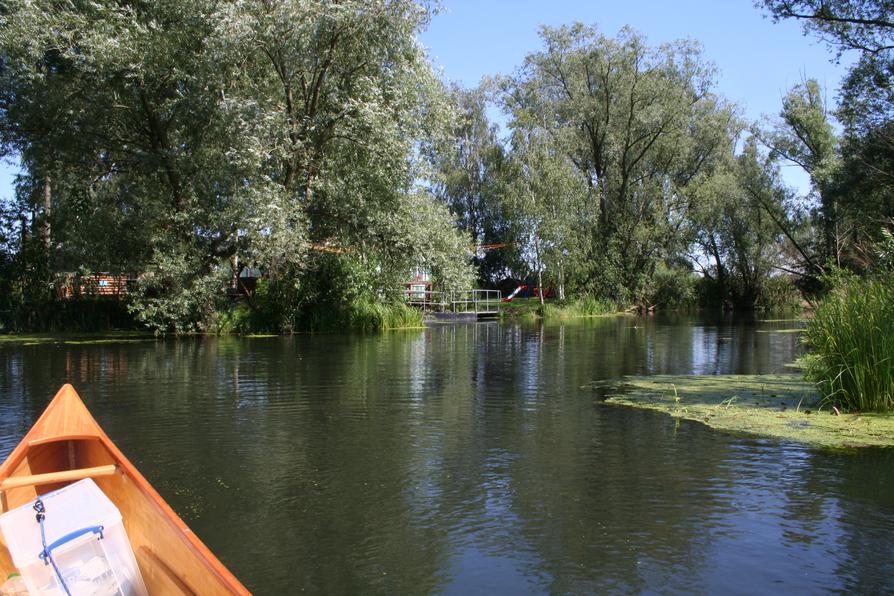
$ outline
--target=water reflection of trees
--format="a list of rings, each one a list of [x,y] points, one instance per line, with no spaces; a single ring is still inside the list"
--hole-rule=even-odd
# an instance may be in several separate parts
[[[696,510],[685,499],[717,479],[717,466],[703,456],[704,446],[690,440],[675,441],[673,424],[654,416],[661,438],[643,430],[640,412],[608,411],[584,396],[567,394],[592,376],[595,364],[588,350],[568,349],[565,328],[462,327],[426,336],[430,350],[424,364],[427,396],[418,412],[429,440],[416,453],[410,476],[421,488],[408,494],[408,508],[420,511],[435,527],[446,528],[449,542],[442,548],[464,563],[462,568],[452,564],[444,584],[460,590],[479,580],[466,552],[517,570],[519,587],[527,580],[551,591],[587,591],[610,588],[636,589],[689,576],[678,572],[681,565],[696,565],[708,540],[702,507],[712,507],[710,494]],[[626,351],[604,343],[603,347],[623,361]],[[601,360],[602,371],[619,364]],[[512,574],[503,569],[503,581],[512,580]],[[680,588],[693,586],[687,578]]]
[[[847,462],[826,469],[808,454],[797,467],[771,449],[654,414],[610,408],[579,388],[594,380],[652,372],[688,372],[718,360],[724,372],[766,365],[777,346],[768,333],[760,336],[722,321],[697,324],[625,317],[590,320],[568,325],[458,325],[380,336],[304,336],[258,339],[223,338],[101,346],[43,346],[29,354],[22,348],[1,353],[2,387],[14,396],[0,411],[0,424],[11,432],[22,418],[33,420],[61,381],[73,380],[105,428],[195,530],[252,588],[267,592],[298,589],[338,593],[461,591],[493,582],[509,591],[593,592],[646,590],[709,591],[717,586],[716,568],[746,582],[755,569],[728,554],[745,541],[755,519],[783,523],[778,535],[785,545],[830,544],[826,529],[847,552],[881,547],[884,533],[864,532],[859,518],[885,499],[869,495],[865,509],[854,505],[877,462],[842,477],[841,487],[854,486],[846,508],[828,482]],[[850,588],[872,592],[879,583],[840,571]],[[771,554],[756,552],[753,565],[766,564]],[[879,526],[890,531],[888,512],[882,512]]]

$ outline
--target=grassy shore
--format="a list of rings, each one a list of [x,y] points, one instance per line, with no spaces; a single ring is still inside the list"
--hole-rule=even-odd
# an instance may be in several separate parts
[[[812,446],[834,448],[877,446],[894,446],[894,415],[876,414],[837,414],[832,410],[816,409],[821,398],[814,385],[804,381],[801,375],[707,375],[626,377],[610,385],[607,404],[656,410],[678,418],[697,421],[720,430],[765,436],[805,443]],[[593,385],[605,387],[606,382]]]

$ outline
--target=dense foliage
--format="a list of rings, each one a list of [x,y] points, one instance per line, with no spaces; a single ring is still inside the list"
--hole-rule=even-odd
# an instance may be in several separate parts
[[[814,238],[826,260],[825,285],[831,289],[823,298],[807,331],[812,352],[808,374],[821,387],[827,403],[852,411],[889,411],[894,408],[894,269],[891,257],[893,247],[889,224],[894,216],[894,145],[891,133],[894,128],[894,5],[879,0],[763,0],[762,4],[775,19],[796,19],[803,24],[805,33],[820,36],[838,55],[856,51],[858,58],[843,82],[837,115],[843,127],[842,139],[837,141],[824,118],[817,88],[807,85],[785,99],[784,114],[795,135],[779,145],[786,157],[807,170],[819,199],[814,220],[819,231]]]
[[[580,23],[541,29],[542,46],[528,54],[516,72],[467,90],[440,82],[416,37],[435,13],[431,4],[412,0],[237,2],[186,0],[130,4],[104,1],[57,3],[10,0],[0,10],[0,139],[3,151],[23,164],[16,196],[0,208],[0,323],[6,328],[126,325],[119,302],[66,304],[59,283],[72,275],[103,271],[135,279],[126,302],[133,322],[161,331],[380,328],[417,321],[402,305],[400,289],[419,266],[431,273],[436,289],[533,285],[561,300],[649,309],[712,306],[747,309],[797,303],[799,290],[811,300],[823,292],[822,278],[834,267],[866,273],[868,248],[878,241],[883,222],[894,214],[894,110],[891,12],[885,3],[862,1],[765,0],[760,3],[774,18],[796,18],[838,50],[861,52],[841,90],[840,108],[830,108],[817,83],[808,78],[785,94],[777,119],[748,124],[716,90],[713,66],[696,42],[682,41],[653,46],[628,27],[613,37]],[[781,165],[796,164],[810,177],[810,193],[801,197],[781,181]],[[503,129],[488,118],[496,108],[507,118]],[[261,279],[250,289],[243,280],[248,274]]]
[[[328,2],[228,3],[185,0],[145,4],[8,2],[4,5],[0,35],[0,123],[5,149],[20,156],[26,172],[12,219],[18,221],[19,245],[6,253],[18,260],[21,305],[32,304],[30,284],[49,301],[52,273],[80,268],[136,274],[141,282],[131,304],[136,317],[151,328],[181,332],[204,328],[226,304],[228,291],[246,268],[262,271],[269,287],[271,318],[278,329],[292,329],[305,303],[342,310],[341,299],[385,304],[415,264],[430,265],[441,284],[464,284],[470,277],[467,241],[451,227],[446,209],[415,186],[425,172],[419,149],[441,137],[452,116],[442,88],[415,36],[431,16],[427,7],[408,0]],[[333,254],[350,270],[326,265]],[[39,266],[40,276],[24,269]]]
[[[879,240],[884,222],[894,215],[894,121],[894,7],[891,3],[877,0],[763,0],[762,4],[775,19],[793,19],[802,23],[806,33],[817,36],[826,41],[838,57],[847,52],[856,53],[857,59],[843,81],[836,115],[843,127],[843,133],[837,147],[828,130],[818,122],[805,121],[806,135],[800,140],[810,155],[806,167],[821,197],[823,239],[826,255],[835,259],[838,264],[857,271],[865,270],[868,265],[865,256],[871,245]],[[816,98],[819,92],[811,89],[810,94]]]

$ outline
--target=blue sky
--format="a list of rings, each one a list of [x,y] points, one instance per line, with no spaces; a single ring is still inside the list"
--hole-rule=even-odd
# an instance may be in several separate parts
[[[443,0],[444,11],[435,17],[421,40],[447,79],[474,87],[484,75],[511,74],[522,62],[526,54],[541,49],[538,31],[541,25],[557,26],[575,21],[597,25],[603,33],[613,37],[624,25],[629,25],[646,36],[651,46],[687,37],[698,41],[704,46],[704,55],[717,66],[717,90],[741,106],[745,116],[753,120],[779,113],[783,94],[805,78],[817,78],[833,102],[846,67],[829,62],[833,55],[821,41],[802,35],[800,25],[793,22],[774,23],[748,0],[628,0],[622,1],[586,0]],[[790,185],[806,190],[807,178],[795,167],[785,167],[782,172]]]
[[[802,35],[799,25],[793,22],[772,23],[748,0],[626,0],[621,2],[604,0],[443,0],[444,11],[435,17],[421,40],[446,78],[470,86],[476,85],[484,75],[511,74],[522,62],[527,53],[541,49],[537,28],[542,24],[556,26],[578,20],[588,24],[597,24],[604,33],[614,36],[623,25],[630,25],[645,35],[653,45],[682,38],[695,39],[703,44],[705,54],[718,68],[718,90],[728,98],[737,102],[751,120],[778,113],[785,92],[806,77],[818,79],[833,100],[845,67],[830,63],[831,54],[822,43]],[[16,167],[3,163],[0,167],[0,198],[10,198]],[[785,168],[784,173],[789,184],[806,190],[806,178],[794,168]]]

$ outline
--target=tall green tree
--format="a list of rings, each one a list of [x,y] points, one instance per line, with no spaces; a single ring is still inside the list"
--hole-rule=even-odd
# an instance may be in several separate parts
[[[112,3],[37,5],[25,2],[7,2],[0,43],[7,66],[3,73],[14,91],[2,99],[5,146],[18,150],[31,177],[40,177],[41,163],[51,163],[53,219],[63,225],[53,226],[54,246],[62,255],[72,246],[83,246],[85,240],[100,249],[59,259],[63,263],[92,254],[108,254],[102,248],[107,238],[133,238],[129,256],[138,271],[154,274],[152,285],[159,295],[144,294],[138,310],[151,312],[153,302],[168,296],[181,303],[195,303],[189,293],[214,275],[218,260],[232,251],[234,237],[231,192],[240,177],[229,168],[219,112],[220,96],[231,68],[204,49],[213,30],[213,3],[193,2],[125,6]],[[175,284],[160,283],[172,273],[152,266],[186,257],[188,276]],[[94,226],[78,226],[93,211],[115,214],[104,221],[122,226],[101,231]],[[103,263],[89,258],[80,264],[91,269]],[[50,109],[41,115],[40,105],[49,98]],[[166,327],[171,320],[155,320]],[[184,310],[207,309],[192,305]]]
[[[449,116],[442,88],[415,36],[431,15],[429,7],[408,0],[220,3],[202,0],[176,0],[160,3],[125,5],[113,2],[37,5],[22,1],[6,3],[0,27],[0,58],[4,80],[0,109],[4,147],[22,155],[33,187],[51,189],[51,198],[36,210],[35,220],[52,233],[55,250],[68,255],[58,263],[100,266],[107,238],[128,237],[126,268],[141,274],[141,291],[132,304],[137,315],[152,327],[182,331],[206,325],[220,307],[226,288],[246,265],[263,270],[277,290],[284,322],[292,319],[303,291],[334,269],[320,268],[320,253],[342,255],[369,273],[368,300],[379,300],[400,276],[406,260],[439,259],[441,255],[425,254],[434,244],[405,246],[414,207],[429,212],[414,187],[426,173],[420,149],[443,131]],[[384,215],[390,212],[407,219],[399,226]],[[468,254],[456,251],[450,256],[462,265]],[[442,225],[438,217],[425,217],[427,225]]]
[[[786,207],[787,192],[779,177],[778,169],[772,156],[761,155],[755,137],[745,140],[743,151],[734,157],[731,151],[727,154],[729,160],[718,164],[708,175],[702,176],[693,189],[693,207],[690,212],[696,252],[709,263],[701,271],[713,284],[717,296],[726,306],[741,309],[753,309],[760,301],[769,276],[789,266],[785,232],[791,228]]]
[[[842,214],[847,220],[856,248],[850,255],[849,265],[860,270],[869,264],[866,258],[873,244],[881,240],[880,232],[894,215],[894,89],[894,56],[888,50],[884,56],[864,56],[851,70],[843,82],[837,114],[844,127],[841,151],[842,169],[836,180]]]
[[[810,177],[812,199],[815,203],[814,218],[819,234],[815,247],[806,245],[802,248],[804,256],[803,268],[807,274],[814,275],[822,272],[826,263],[830,261],[840,264],[846,243],[847,222],[842,222],[839,213],[839,190],[836,186],[836,178],[839,174],[841,165],[838,139],[833,130],[829,113],[818,82],[811,79],[792,88],[784,98],[779,122],[767,138],[772,151],[771,157],[777,156],[798,166]]]
[[[763,0],[755,3],[764,6],[775,20],[794,19],[803,23],[805,32],[817,35],[831,45],[842,50],[857,50],[871,54],[878,54],[894,48],[894,5],[884,0]]]
[[[434,191],[439,199],[446,204],[456,219],[459,228],[471,237],[476,246],[495,247],[476,250],[473,260],[481,283],[492,286],[511,274],[524,275],[514,270],[520,269],[517,221],[511,215],[507,198],[509,179],[506,151],[499,140],[497,127],[487,119],[488,93],[484,87],[467,90],[454,85],[450,94],[456,114],[447,141],[432,148]]]
[[[837,58],[846,52],[856,52],[859,58],[849,71],[842,85],[837,115],[844,127],[841,144],[841,169],[833,181],[833,191],[837,196],[836,219],[839,229],[845,227],[855,249],[849,252],[845,264],[858,269],[866,265],[861,255],[868,254],[868,247],[878,240],[880,231],[888,219],[894,215],[894,114],[894,8],[890,2],[872,0],[764,0],[758,4],[764,7],[774,19],[793,19],[802,23],[805,33],[815,35],[827,42]]]
[[[536,274],[540,303],[544,302],[544,273],[556,288],[559,299],[564,299],[569,276],[579,269],[584,261],[588,238],[587,228],[595,222],[596,211],[588,203],[587,180],[571,160],[559,139],[550,135],[542,128],[515,128],[512,139],[511,168],[513,182],[510,197],[511,212],[520,229],[520,247],[529,264],[528,270]]]
[[[582,275],[582,284],[597,293],[623,301],[634,300],[659,260],[680,249],[678,233],[687,201],[685,189],[703,168],[726,134],[715,115],[727,110],[712,92],[712,69],[694,43],[682,42],[651,48],[640,35],[627,28],[613,39],[579,23],[569,26],[541,29],[544,49],[527,57],[521,71],[504,85],[506,106],[512,115],[511,127],[525,127],[531,122],[544,123],[547,129],[570,135],[568,155],[587,181],[598,218],[590,229],[589,270]]]

